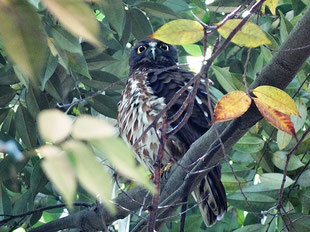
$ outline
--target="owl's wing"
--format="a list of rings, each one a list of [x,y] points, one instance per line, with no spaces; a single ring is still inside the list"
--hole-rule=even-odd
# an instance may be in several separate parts
[[[227,203],[225,190],[221,181],[221,168],[219,164],[210,170],[210,171],[194,189],[194,195],[198,203],[204,221],[207,226],[211,226],[218,220],[220,220],[227,209]],[[206,92],[207,87],[205,83],[201,82],[198,88],[194,104],[193,111],[188,120],[188,121],[175,135],[178,139],[182,141],[187,148],[210,128],[211,117],[208,105],[208,96]],[[175,69],[157,73],[150,72],[148,76],[148,83],[154,92],[154,94],[165,99],[166,104],[171,100],[178,90],[179,90],[191,80],[195,75],[191,72],[180,69]],[[182,96],[178,98],[177,102],[167,111],[168,117],[173,117],[183,104],[189,92],[188,90]],[[182,116],[171,125],[174,127],[178,125],[182,119]],[[209,97],[213,106],[212,96]]]
[[[176,135],[188,147],[210,128],[210,124],[211,120],[210,111],[208,107],[208,98],[205,81],[202,81],[199,86],[197,92],[194,103],[193,111],[188,121]],[[189,82],[195,75],[195,74],[189,71],[181,69],[175,69],[159,72],[150,72],[148,75],[148,83],[151,88],[156,96],[164,98],[166,104],[171,101],[171,100],[178,90],[179,90]],[[189,93],[189,88],[182,96],[178,98],[177,102],[167,111],[168,117],[173,117],[176,112],[178,111],[185,101]],[[180,123],[184,115],[173,123],[172,122],[172,126],[175,127]],[[213,107],[213,102],[211,97],[211,106]]]

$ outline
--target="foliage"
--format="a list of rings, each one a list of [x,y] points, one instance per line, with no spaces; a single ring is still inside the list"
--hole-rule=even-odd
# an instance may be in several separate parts
[[[124,0],[67,0],[0,0],[0,143],[0,231],[34,227],[58,219],[63,213],[63,208],[38,211],[17,218],[8,216],[22,214],[41,207],[67,203],[69,214],[82,210],[80,203],[92,204],[96,202],[96,194],[101,192],[107,205],[113,187],[113,195],[133,187],[126,179],[121,179],[123,183],[118,183],[114,168],[122,175],[152,188],[145,178],[146,174],[129,158],[132,151],[116,138],[111,124],[115,124],[117,105],[128,71],[128,54],[135,41],[149,36],[172,20],[185,19],[197,23],[191,12],[207,25],[214,26],[245,1],[216,1],[207,5],[203,0]],[[280,231],[290,220],[275,216],[282,179],[286,176],[283,206],[294,221],[296,227],[306,231],[310,229],[307,219],[309,213],[310,141],[309,133],[296,149],[287,164],[287,155],[297,143],[291,136],[275,129],[263,120],[258,123],[229,151],[228,155],[234,174],[226,161],[222,160],[222,180],[228,195],[229,208],[223,219],[211,228],[206,228],[193,199],[189,200],[185,231]],[[258,72],[268,63],[307,9],[308,0],[267,1],[264,16],[250,17],[251,24],[260,30],[253,35],[267,37],[266,46],[254,45],[251,49],[237,45],[239,41],[230,44],[213,63],[209,75],[214,84],[210,89],[217,100],[230,91],[246,91],[243,79],[250,85],[255,79]],[[309,79],[304,82],[310,70],[309,59],[285,91],[294,99],[300,116],[290,116],[298,140],[310,125],[309,107],[310,103]],[[203,54],[204,42],[195,38],[196,43],[179,46],[180,63],[186,63],[189,56]],[[162,231],[179,231],[180,217],[169,219],[162,227]],[[207,46],[210,52],[216,43],[219,34],[215,32],[208,37]],[[137,223],[139,216],[133,215],[129,221],[131,228]],[[100,122],[85,118],[82,114],[100,117]],[[203,27],[198,24],[198,32],[201,40]],[[44,111],[56,108],[66,114],[53,110]]]

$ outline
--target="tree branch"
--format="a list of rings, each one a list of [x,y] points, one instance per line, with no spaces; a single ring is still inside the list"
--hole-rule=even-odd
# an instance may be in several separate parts
[[[190,192],[193,186],[207,173],[207,169],[217,164],[224,156],[215,132],[215,125],[218,130],[226,150],[230,149],[255,123],[261,119],[261,115],[253,104],[245,115],[239,118],[230,122],[218,123],[212,126],[210,130],[195,142],[180,161],[180,165],[175,165],[170,172],[167,180],[163,180],[162,187],[162,192],[160,198],[160,206],[181,202],[183,196]],[[248,87],[252,89],[260,85],[269,85],[284,89],[293,79],[303,64],[310,55],[310,48],[309,44],[310,32],[310,9],[308,9],[304,16],[292,31],[287,39],[280,47],[279,51],[263,69],[255,81]],[[32,229],[31,232],[42,231],[50,232],[68,228],[77,228],[86,231],[104,230],[103,224],[109,225],[115,220],[126,217],[129,214],[138,210],[142,206],[136,202],[141,202],[147,194],[147,190],[138,187],[127,192],[127,194],[135,200],[134,202],[122,192],[114,201],[119,208],[115,215],[111,215],[102,204],[90,210],[85,210],[75,214],[51,222],[37,228]],[[165,217],[175,210],[176,207],[164,207],[159,210],[159,219]],[[151,196],[148,196],[145,201],[147,205],[151,203]],[[135,229],[144,228],[144,221]],[[183,167],[188,167],[189,173],[186,172]],[[200,172],[203,168],[204,172]]]

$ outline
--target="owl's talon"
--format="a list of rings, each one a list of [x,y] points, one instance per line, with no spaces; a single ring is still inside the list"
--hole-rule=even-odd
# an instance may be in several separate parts
[[[170,162],[162,168],[160,173],[162,178],[163,174],[165,174],[169,172],[174,163],[172,162]]]

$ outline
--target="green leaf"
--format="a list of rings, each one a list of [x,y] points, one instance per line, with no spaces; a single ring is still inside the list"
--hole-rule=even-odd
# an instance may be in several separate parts
[[[140,40],[152,34],[153,32],[152,26],[150,22],[147,18],[143,13],[143,12],[138,9],[134,8],[128,11],[132,25],[132,33],[137,40]]]
[[[255,212],[260,212],[264,210],[268,210],[269,209],[275,205],[277,201],[273,198],[272,197],[256,193],[246,193],[247,200],[250,205]],[[240,193],[236,193],[234,194],[228,195],[227,198],[228,202],[233,206],[239,209],[246,211],[251,211],[246,202],[243,195]]]
[[[74,71],[89,78],[91,78],[89,73],[88,71],[88,67],[84,56],[77,53],[71,53],[67,52],[67,56],[69,61],[69,64],[73,71]]]
[[[229,174],[223,174],[222,172],[221,180],[225,188],[225,191],[228,192],[233,192],[239,189],[239,185],[237,181],[233,175]],[[240,182],[242,187],[244,187],[246,185],[247,181],[241,177],[238,177],[239,182]]]
[[[1,184],[0,187],[0,214],[12,215],[12,207],[9,195],[5,189]],[[4,217],[0,216],[0,220],[4,219],[2,218]]]
[[[82,115],[78,117],[73,126],[72,137],[77,139],[84,140],[88,140],[102,138],[108,137],[112,136],[116,134],[116,132],[113,126],[106,121],[102,120],[98,118],[92,117],[88,115]]]
[[[177,14],[172,10],[168,7],[159,3],[153,2],[142,2],[138,4],[138,7],[144,11],[154,16],[161,18],[174,19],[178,18]]]
[[[280,189],[281,187],[282,182],[283,178],[283,174],[277,173],[263,173],[260,177],[261,183],[265,186],[271,189]],[[290,177],[286,176],[286,181],[284,185],[284,188],[288,187],[294,183],[294,182]]]
[[[308,136],[306,138],[297,149],[295,152],[295,154],[301,154],[306,152],[310,150],[310,136],[308,133]]]
[[[288,134],[287,133],[280,130],[278,130],[277,133],[277,144],[280,150],[282,150],[288,145],[289,145],[290,142],[292,138],[292,136]]]
[[[184,50],[192,56],[194,56],[198,57],[203,55],[203,54],[199,45],[195,44],[190,44],[186,45],[183,45]]]
[[[37,142],[37,133],[36,124],[32,117],[27,108],[26,108],[21,105],[20,104],[16,112],[15,121],[16,130],[24,143],[27,147],[28,149],[31,148],[35,147],[35,146]]]
[[[263,149],[264,145],[264,140],[260,138],[259,137],[246,135],[247,136],[244,136],[232,147],[236,150],[240,152],[247,153],[253,153],[258,152]]]
[[[19,82],[19,80],[16,76],[13,68],[9,65],[6,66],[1,68],[0,69],[0,85],[8,85],[15,84]]]
[[[289,228],[289,231],[293,230],[302,232],[309,231],[310,231],[310,215],[299,213],[295,213],[291,214],[287,214],[290,220],[289,221],[287,217],[283,217],[286,223],[286,225],[289,225],[288,230]],[[294,222],[293,224],[289,222]]]
[[[101,54],[95,57],[90,58],[86,60],[88,65],[88,69],[91,70],[98,70],[110,65],[118,61],[118,60],[109,55],[105,53],[101,53]]]
[[[280,151],[276,151],[278,152],[273,153],[272,158],[272,160],[275,166],[280,169],[283,170],[284,170],[285,165],[287,160],[287,156],[288,152]],[[297,156],[292,155],[290,158],[290,159],[287,170],[290,171],[292,171],[304,166],[304,165],[299,159]]]
[[[4,121],[8,114],[9,110],[10,109],[0,109],[0,125],[1,125],[3,121]]]
[[[155,192],[155,188],[150,182],[145,170],[142,166],[137,166],[132,149],[127,145],[120,138],[113,137],[109,138],[97,139],[91,142],[97,149],[101,151],[102,155],[108,159],[116,168],[118,172],[127,177],[135,181],[149,189],[153,193]]]
[[[40,113],[38,117],[38,125],[40,133],[45,140],[49,142],[55,143],[60,142],[66,138],[68,137],[71,132],[72,128],[72,121],[69,116],[65,115],[64,113],[60,111],[55,109],[50,109],[52,110],[45,110]]]
[[[301,191],[299,195],[299,198],[302,205],[303,206],[309,209],[310,207],[310,190],[308,187],[308,189]]]
[[[88,6],[88,5],[81,1],[73,0],[65,0],[67,1],[59,0],[41,0],[42,4],[44,4],[47,8],[60,22],[66,29],[75,35],[83,38],[94,45],[99,47],[102,45],[98,39],[99,35],[99,24],[95,16],[92,11]]]
[[[310,170],[308,169],[306,169],[300,176],[297,182],[301,187],[310,187]]]
[[[298,98],[295,102],[296,105],[300,116],[292,115],[291,117],[291,121],[293,122],[296,133],[303,127],[306,120],[308,111],[307,112],[307,107],[305,103],[302,99],[303,98]]]
[[[113,83],[116,83],[113,85],[113,89],[117,88],[118,89],[123,89],[124,87],[122,83],[117,84],[117,83],[114,82],[119,82],[120,80],[118,77],[110,73],[102,71],[97,70],[91,71],[90,74],[92,78],[91,80],[86,78],[81,77],[81,82],[86,85],[92,88],[97,89],[104,89],[108,87]]]
[[[236,230],[233,231],[235,232],[261,232],[266,231],[266,230],[268,227],[268,225],[256,224],[250,224],[252,225],[248,225],[243,227]]]
[[[90,105],[98,112],[108,117],[115,118],[117,117],[117,102],[112,98],[108,96],[104,95],[97,95],[97,96],[90,100],[89,101]]]
[[[25,213],[26,212],[33,209],[34,202],[33,201],[34,196],[33,195],[31,191],[32,190],[28,190],[22,194],[17,200],[14,204],[12,212],[13,212],[13,215]]]
[[[27,90],[26,95],[26,99],[25,97],[27,108],[34,119],[36,119],[37,115],[43,110],[49,108],[49,103],[46,94],[43,92],[30,86]]]
[[[125,19],[125,14],[123,2],[122,0],[103,0],[99,2],[102,5],[104,13],[108,21],[116,31],[118,33],[119,37],[122,37],[122,35],[125,23],[124,21]]]
[[[231,92],[237,90],[238,90],[234,84],[232,79],[231,74],[227,69],[228,68],[223,68],[213,65],[212,66],[211,65],[212,69],[213,70],[218,82],[219,82],[222,87],[227,91],[225,92]]]
[[[30,181],[30,188],[34,196],[48,183],[48,181],[41,168],[41,162],[37,162],[35,165],[31,174]]]
[[[42,92],[45,88],[46,82],[48,81],[55,71],[58,65],[58,58],[53,55],[51,54],[53,53],[49,53],[47,60],[47,61],[44,68],[43,69],[44,72],[43,72],[41,80],[41,90]]]
[[[77,53],[81,55],[83,54],[82,51],[80,43],[78,38],[75,37],[67,31],[62,28],[63,27],[57,26],[55,26],[50,29],[50,32],[53,37],[55,42],[60,48],[73,53]]]
[[[0,86],[0,107],[6,106],[15,96],[16,95],[16,91],[8,86]]]
[[[287,39],[288,35],[293,28],[293,26],[286,18],[281,11],[278,11],[280,15],[281,20],[280,27],[280,36],[282,44],[286,39]]]
[[[70,207],[71,207],[75,198],[75,194],[77,186],[75,175],[74,171],[70,162],[65,152],[59,148],[55,146],[49,145],[39,147],[38,152],[45,157],[41,164],[44,171],[52,183],[53,183],[68,205]]]
[[[104,170],[104,166],[97,161],[92,151],[88,146],[81,142],[70,140],[63,145],[64,150],[70,153],[74,161],[74,168],[76,172],[77,177],[81,185],[89,192],[95,197],[100,196],[105,204],[110,210],[114,211],[114,207],[110,201],[112,189],[111,177],[108,175],[107,171]]]
[[[12,0],[8,1],[0,1],[0,34],[3,45],[10,58],[26,76],[30,78],[33,83],[37,85],[44,64],[47,50],[47,41],[41,24],[40,19],[33,6],[24,0]]]

